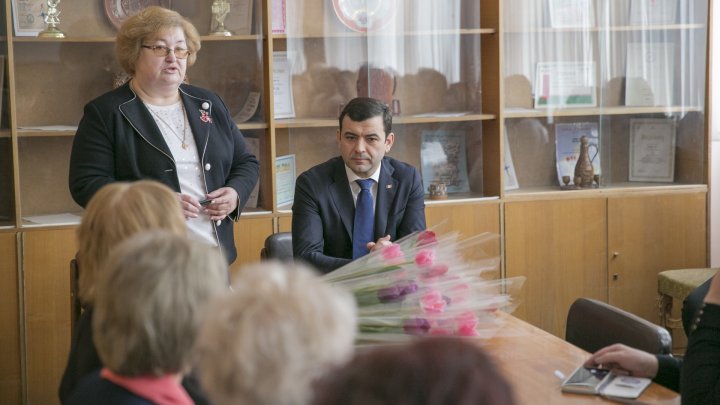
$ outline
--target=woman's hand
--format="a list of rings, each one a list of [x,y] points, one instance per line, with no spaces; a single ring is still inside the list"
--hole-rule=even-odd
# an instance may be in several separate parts
[[[181,207],[183,215],[186,219],[195,218],[199,216],[200,211],[203,208],[196,199],[191,196],[184,194],[176,193],[180,202]]]
[[[237,208],[238,198],[237,192],[232,187],[223,187],[207,194],[207,198],[213,200],[204,207],[204,211],[208,214],[213,221],[222,220]]]
[[[652,354],[620,344],[613,344],[597,351],[584,363],[584,367],[601,367],[604,369],[608,369],[618,374],[627,375],[638,377],[654,378],[657,374],[659,366],[657,358]]]

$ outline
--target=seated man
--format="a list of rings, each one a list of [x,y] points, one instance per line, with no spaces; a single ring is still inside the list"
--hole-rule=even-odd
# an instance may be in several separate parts
[[[341,156],[335,157],[301,174],[297,180],[293,207],[292,232],[294,256],[305,260],[324,272],[328,272],[366,254],[377,246],[383,245],[416,231],[425,229],[424,200],[423,184],[418,170],[410,165],[385,156],[393,144],[395,135],[391,132],[392,118],[388,105],[371,98],[355,98],[348,103],[340,114],[337,141]]]

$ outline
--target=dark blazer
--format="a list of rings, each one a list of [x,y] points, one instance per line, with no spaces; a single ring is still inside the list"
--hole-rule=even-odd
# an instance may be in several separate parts
[[[83,208],[100,187],[113,182],[152,179],[163,183],[179,193],[180,188],[175,161],[159,129],[147,108],[131,89],[128,83],[101,96],[86,105],[73,144],[70,163],[69,184],[72,197]],[[230,263],[236,259],[232,220],[237,221],[258,178],[259,164],[256,158],[247,148],[243,137],[220,98],[210,91],[189,85],[180,85],[180,93],[197,146],[207,190],[212,191],[225,186],[234,188],[239,197],[237,209],[218,225],[213,223],[220,246]],[[205,112],[210,119],[201,119]]]
[[[99,377],[98,370],[103,367],[93,340],[92,325],[92,317],[93,311],[92,307],[86,307],[79,319],[78,325],[72,338],[70,352],[65,370],[62,377],[59,392],[60,403],[64,405],[80,403],[78,398],[88,398],[92,390],[87,387],[81,388],[85,380],[99,380],[104,381],[105,385],[110,384],[115,388],[109,387],[110,391],[120,390],[120,392],[127,392],[122,388]],[[209,400],[201,388],[195,374],[187,374],[182,381],[182,385],[196,405],[210,405]],[[103,389],[97,392],[109,395],[109,391]],[[81,396],[73,395],[76,391],[84,391]],[[74,402],[69,399],[75,397]],[[123,394],[118,398],[124,398]],[[96,402],[106,404],[105,402]]]
[[[352,238],[355,207],[352,194],[345,169],[345,165],[341,157],[335,157],[301,174],[297,179],[293,206],[292,235],[294,256],[312,264],[325,273],[333,270],[351,261],[352,255]],[[393,241],[416,231],[425,229],[424,191],[420,175],[417,169],[412,166],[389,157],[385,157],[382,162],[375,207],[374,240],[389,234]]]

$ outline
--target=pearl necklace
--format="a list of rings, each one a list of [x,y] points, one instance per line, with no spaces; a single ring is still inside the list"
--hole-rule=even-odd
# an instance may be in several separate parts
[[[162,122],[181,143],[182,149],[186,150],[190,146],[186,143],[186,139],[187,131],[186,133],[187,125],[187,119],[185,110],[184,106],[182,102],[180,102],[182,110],[183,122],[182,137],[180,137],[173,127],[155,111],[149,106],[150,105],[145,104],[147,108],[153,116]]]

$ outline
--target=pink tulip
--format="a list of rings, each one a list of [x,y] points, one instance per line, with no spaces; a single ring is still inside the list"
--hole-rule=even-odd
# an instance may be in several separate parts
[[[418,266],[423,267],[429,267],[433,265],[435,260],[435,251],[428,249],[424,249],[417,253],[415,258],[415,262]]]
[[[456,317],[457,329],[457,334],[460,336],[477,336],[478,334],[476,330],[478,324],[478,320],[475,314],[471,311],[467,311],[460,314]]]
[[[390,245],[385,247],[381,251],[382,256],[388,264],[395,264],[404,261],[404,254],[400,246],[400,245],[394,243]]]
[[[425,313],[436,314],[443,313],[447,305],[447,302],[439,291],[435,290],[432,290],[425,293],[420,299],[420,303],[422,308]]]
[[[429,244],[436,243],[437,241],[435,232],[426,230],[426,231],[420,233],[418,236],[417,242],[418,246],[424,246]]]

